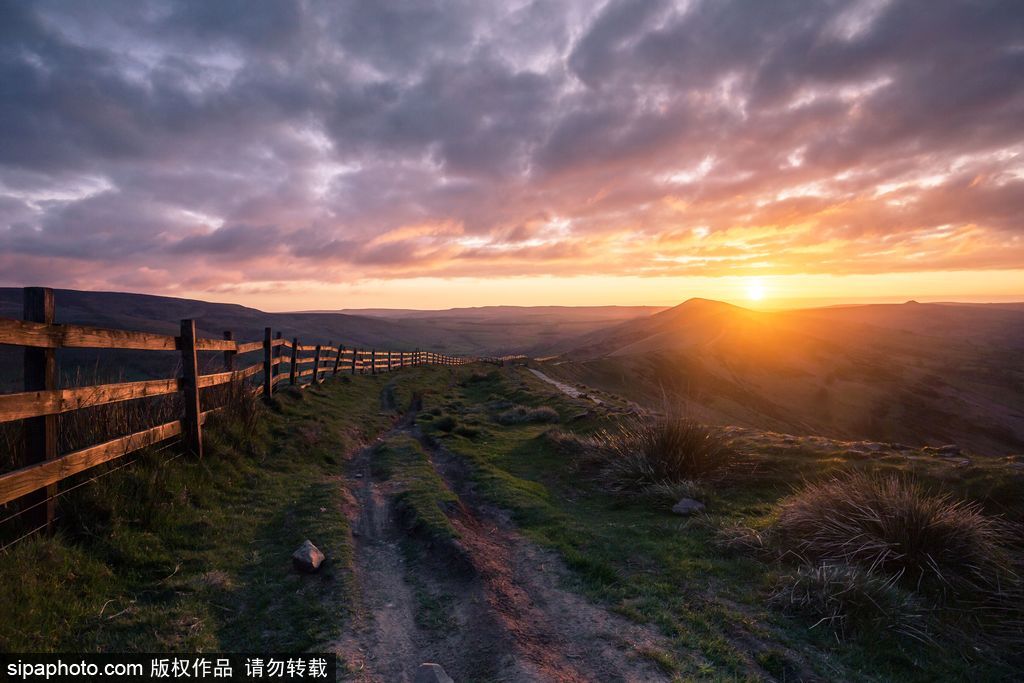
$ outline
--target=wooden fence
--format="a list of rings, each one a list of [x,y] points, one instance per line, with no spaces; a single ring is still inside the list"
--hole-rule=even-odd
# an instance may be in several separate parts
[[[34,526],[45,529],[53,524],[58,483],[69,477],[166,440],[180,437],[190,454],[203,457],[202,426],[209,415],[220,408],[202,410],[200,390],[260,376],[252,390],[269,400],[279,385],[307,386],[320,383],[325,376],[342,373],[377,374],[420,365],[458,366],[481,359],[451,356],[427,351],[406,351],[350,348],[328,345],[303,345],[298,338],[287,339],[267,326],[261,341],[240,342],[227,330],[221,339],[197,338],[195,320],[182,320],[179,336],[71,325],[54,324],[54,292],[47,288],[24,288],[24,320],[0,318],[0,344],[24,347],[24,392],[0,395],[0,423],[24,420],[25,467],[0,475],[0,507],[16,500],[33,513]],[[178,394],[185,404],[180,418],[65,454],[58,454],[57,415],[101,405]],[[56,350],[61,348],[180,351],[182,372],[180,377],[59,389]],[[197,352],[223,352],[224,372],[201,375]],[[234,369],[238,357],[262,352],[261,359],[243,369]]]

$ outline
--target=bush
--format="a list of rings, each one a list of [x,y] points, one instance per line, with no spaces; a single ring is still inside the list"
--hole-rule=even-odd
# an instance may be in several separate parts
[[[931,494],[915,481],[901,476],[852,473],[807,486],[781,504],[776,529],[787,550],[814,562],[849,564],[893,579],[912,590],[932,590],[942,597],[955,597],[978,593],[998,592],[1020,581],[1013,571],[1012,555],[1007,543],[1017,535],[1005,522],[984,515],[977,504],[954,500],[947,494]]]
[[[712,479],[725,473],[734,462],[735,455],[718,433],[688,418],[676,417],[659,417],[633,420],[617,432],[602,432],[599,436],[606,457],[601,477],[611,490],[623,492],[642,492],[653,486],[687,484],[691,482]]]
[[[823,564],[815,566],[801,566],[795,574],[782,578],[769,601],[787,612],[817,620],[812,627],[824,626],[842,638],[856,633],[869,634],[882,630],[888,630],[925,642],[931,640],[929,615],[916,596],[899,586],[893,578],[884,579],[859,568],[843,564]]]
[[[498,423],[506,426],[513,425],[531,423],[551,423],[558,422],[560,418],[557,412],[553,409],[547,406],[532,408],[520,405],[516,405],[510,409],[499,414],[496,419]]]

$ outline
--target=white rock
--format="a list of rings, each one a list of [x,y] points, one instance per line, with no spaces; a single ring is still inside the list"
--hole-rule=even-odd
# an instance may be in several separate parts
[[[292,554],[293,565],[300,571],[308,573],[312,573],[318,570],[325,558],[324,554],[308,539]]]
[[[694,513],[703,511],[705,509],[705,505],[699,501],[689,498],[681,498],[672,508],[672,512],[686,516]]]

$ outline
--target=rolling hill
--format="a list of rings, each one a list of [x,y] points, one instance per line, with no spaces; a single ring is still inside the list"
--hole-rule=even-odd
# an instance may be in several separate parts
[[[894,441],[923,446],[954,442],[983,453],[1002,454],[1024,450],[1024,308],[1012,305],[908,304],[851,306],[764,313],[709,300],[694,299],[643,320],[620,324],[579,337],[570,351],[548,365],[550,375],[625,395],[643,404],[657,405],[667,397],[680,400],[691,414],[706,421],[803,434]]]

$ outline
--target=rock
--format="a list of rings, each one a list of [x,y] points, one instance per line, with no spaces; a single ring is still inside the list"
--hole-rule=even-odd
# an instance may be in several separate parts
[[[324,554],[308,539],[292,554],[293,565],[300,571],[307,573],[312,573],[318,570],[325,558]]]
[[[953,444],[948,445],[933,447],[929,446],[922,449],[924,453],[925,453],[939,457],[955,457],[963,455],[961,448]]]
[[[453,679],[446,673],[441,665],[434,663],[423,663],[418,667],[413,683],[454,683]]]
[[[689,498],[681,498],[672,508],[672,512],[681,515],[687,516],[705,509],[705,505],[699,501]]]

